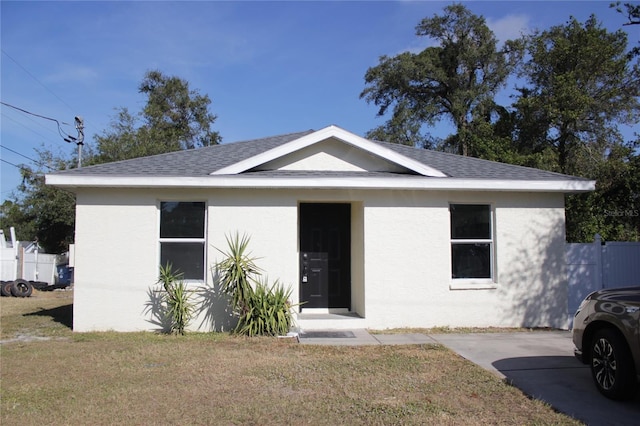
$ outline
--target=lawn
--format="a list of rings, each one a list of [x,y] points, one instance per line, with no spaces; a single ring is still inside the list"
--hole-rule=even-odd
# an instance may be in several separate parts
[[[187,424],[262,425],[299,423],[316,425],[355,424],[580,424],[575,420],[558,413],[543,403],[529,398],[491,374],[438,345],[339,347],[300,345],[288,339],[235,337],[224,334],[191,334],[184,336],[171,336],[148,333],[71,333],[72,292],[36,292],[28,299],[1,298],[1,424],[5,426],[39,424]]]

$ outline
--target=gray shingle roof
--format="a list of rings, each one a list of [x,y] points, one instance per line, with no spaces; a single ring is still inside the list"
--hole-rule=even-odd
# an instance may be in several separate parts
[[[433,150],[419,149],[403,145],[376,141],[378,143],[392,150],[421,162],[441,171],[449,176],[464,179],[500,179],[523,180],[587,180],[579,177],[561,174],[528,167],[514,165],[453,154]]]
[[[308,131],[293,133],[246,141],[222,144],[214,146],[102,164],[52,173],[56,175],[64,175],[150,177],[192,177],[207,176],[211,173],[233,164],[315,132],[309,129]],[[538,180],[564,180],[581,181],[586,179],[535,169],[484,160],[436,151],[416,148],[390,143],[373,141],[400,154],[436,169],[451,177],[465,179]],[[286,171],[243,172],[244,176],[267,177],[340,177],[363,176],[362,172]],[[377,172],[379,173],[367,173],[367,176],[376,177],[412,176]],[[418,180],[424,177],[415,176]]]
[[[312,129],[307,131],[239,142],[218,145],[196,149],[168,153],[90,166],[53,173],[54,174],[132,176],[182,176],[187,177],[206,176],[210,173],[304,136],[313,133]]]

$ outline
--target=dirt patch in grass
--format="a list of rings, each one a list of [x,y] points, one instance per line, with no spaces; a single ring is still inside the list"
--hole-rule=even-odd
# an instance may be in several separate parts
[[[182,337],[143,333],[97,333],[73,334],[59,321],[51,318],[52,324],[41,328],[42,317],[24,312],[22,330],[32,321],[36,329],[30,333],[69,339],[27,342],[19,341],[2,344],[2,401],[0,423],[6,425],[53,424],[280,424],[298,423],[319,425],[352,424],[580,424],[538,401],[530,400],[519,391],[439,345],[341,347],[300,345],[286,339],[232,337],[224,334],[190,334]],[[55,306],[42,303],[30,309],[53,310]],[[2,298],[2,323],[5,318],[5,302],[12,299]],[[65,306],[68,300],[59,299],[58,306]]]

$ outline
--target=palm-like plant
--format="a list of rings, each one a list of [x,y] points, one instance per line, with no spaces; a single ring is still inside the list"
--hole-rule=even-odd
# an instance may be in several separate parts
[[[290,302],[291,289],[286,289],[277,279],[272,286],[268,286],[268,279],[266,279],[256,282],[255,289],[250,299],[249,308],[240,318],[236,331],[241,334],[245,334],[250,336],[259,335],[268,335],[273,336],[284,335],[289,331],[293,321],[293,317],[291,311],[292,306]]]
[[[231,298],[232,307],[237,314],[241,315],[247,311],[250,300],[253,294],[252,284],[261,273],[261,271],[255,263],[256,258],[251,257],[247,250],[248,245],[250,241],[250,237],[245,234],[241,237],[237,232],[234,237],[226,236],[228,251],[225,252],[217,248],[224,256],[223,260],[217,263],[215,267],[219,274],[221,287],[222,292],[230,296]]]
[[[187,289],[187,285],[182,278],[183,274],[172,270],[172,265],[168,263],[164,266],[160,265],[160,271],[158,283],[162,285],[164,290],[163,299],[167,306],[166,314],[170,321],[171,333],[184,335],[185,330],[193,315],[195,307],[191,300],[192,291]]]
[[[284,286],[277,280],[272,286],[268,286],[268,280],[261,277],[262,270],[255,263],[256,258],[252,257],[247,251],[250,238],[245,234],[241,238],[237,232],[234,237],[227,236],[228,252],[218,249],[225,257],[215,265],[220,281],[222,291],[231,297],[231,302],[234,312],[240,318],[234,332],[251,336],[258,335],[283,335],[288,332],[293,322],[292,307],[290,301],[291,289],[285,290]]]

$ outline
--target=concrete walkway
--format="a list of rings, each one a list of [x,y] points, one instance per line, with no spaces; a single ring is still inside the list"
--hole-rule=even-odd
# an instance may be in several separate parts
[[[382,345],[425,344],[437,344],[438,342],[429,336],[424,334],[370,334],[367,330],[361,329],[356,329],[352,330],[341,330],[311,331],[299,334],[299,342],[303,344],[330,345],[349,346],[370,345]]]
[[[348,345],[442,344],[472,362],[486,369],[520,389],[526,394],[549,404],[558,410],[590,425],[640,425],[640,391],[632,401],[618,402],[609,400],[598,393],[592,381],[589,368],[573,358],[573,345],[569,331],[545,331],[501,333],[443,334],[371,334],[365,330],[333,331],[301,333],[299,337],[300,344]]]

